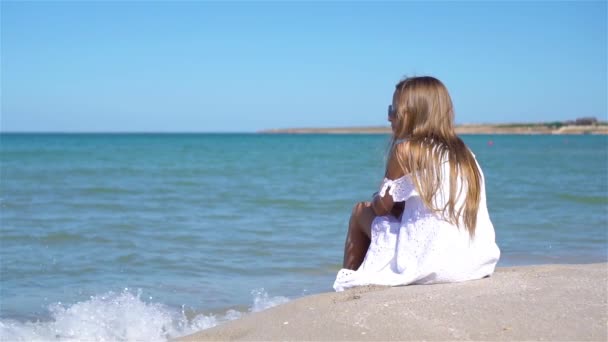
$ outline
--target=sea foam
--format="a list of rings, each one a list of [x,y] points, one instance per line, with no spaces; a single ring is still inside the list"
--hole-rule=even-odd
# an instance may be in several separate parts
[[[174,309],[159,303],[147,303],[141,299],[141,291],[135,294],[131,290],[126,289],[119,293],[109,292],[103,295],[93,296],[88,300],[68,306],[58,303],[49,306],[51,321],[26,322],[7,319],[0,320],[0,341],[157,341],[166,341],[171,338],[182,336],[213,327],[223,322],[236,319],[247,313],[260,311],[289,301],[286,297],[271,297],[262,289],[252,291],[253,305],[245,312],[230,310],[221,315],[207,314],[199,314],[189,318],[185,311]]]

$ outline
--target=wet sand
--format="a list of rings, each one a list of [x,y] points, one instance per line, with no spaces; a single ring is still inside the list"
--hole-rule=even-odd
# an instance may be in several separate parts
[[[311,341],[328,340],[368,341],[443,340],[608,340],[608,263],[578,265],[548,265],[501,268],[490,278],[460,283],[393,287],[361,287],[338,293],[326,293],[300,298],[268,310],[248,315],[240,319],[181,338],[180,341],[237,340],[307,340]]]

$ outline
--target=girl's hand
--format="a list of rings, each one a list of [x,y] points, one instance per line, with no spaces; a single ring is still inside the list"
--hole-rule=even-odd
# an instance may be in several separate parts
[[[400,218],[403,213],[404,209],[405,202],[395,202],[393,205],[393,206],[390,213],[397,218]]]

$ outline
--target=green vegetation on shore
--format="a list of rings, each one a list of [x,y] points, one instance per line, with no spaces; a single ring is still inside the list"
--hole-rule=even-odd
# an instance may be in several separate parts
[[[513,123],[491,124],[465,124],[457,125],[456,130],[458,134],[608,134],[608,122],[602,120],[601,122],[594,118],[582,118],[570,121],[561,121],[530,123]],[[390,133],[390,127],[386,126],[369,126],[365,127],[346,127],[312,128],[292,128],[263,130],[258,133],[306,134],[352,134],[356,133],[371,134],[386,134]]]

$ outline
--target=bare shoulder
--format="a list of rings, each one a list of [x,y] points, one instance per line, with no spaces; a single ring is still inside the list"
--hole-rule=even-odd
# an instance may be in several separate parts
[[[391,150],[387,167],[386,173],[386,177],[392,180],[397,179],[404,176],[407,172],[407,164],[406,162],[408,145],[407,147],[407,141],[397,141]]]

